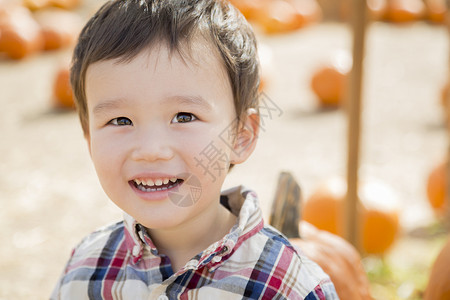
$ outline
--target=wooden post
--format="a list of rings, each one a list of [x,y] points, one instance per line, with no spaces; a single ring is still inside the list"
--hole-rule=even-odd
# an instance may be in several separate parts
[[[450,228],[450,92],[447,93],[446,104],[447,132],[447,136],[448,150],[446,163],[447,165],[447,171],[446,192],[447,190],[446,196],[447,206],[447,210],[444,214],[445,219],[444,222],[448,231]],[[446,5],[447,9],[445,22],[447,26],[447,30],[449,39],[449,48],[450,50],[450,0],[446,0]],[[448,58],[448,68],[447,79],[450,83],[450,52],[449,50]]]
[[[360,144],[361,112],[362,81],[363,75],[364,45],[365,39],[367,6],[365,0],[352,0],[351,21],[351,25],[353,33],[353,65],[349,80],[348,97],[347,102],[348,124],[348,149],[347,172],[347,195],[344,218],[345,222],[344,226],[347,240],[357,248],[360,249],[358,228],[357,224],[358,216],[358,177]]]
[[[282,172],[279,176],[275,198],[272,204],[271,216],[269,221],[271,225],[283,233],[287,238],[300,238],[299,223],[301,219],[301,192],[300,187],[291,173],[286,172]]]

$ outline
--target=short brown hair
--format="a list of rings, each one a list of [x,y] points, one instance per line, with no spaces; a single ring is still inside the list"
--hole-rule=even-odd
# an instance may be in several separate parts
[[[241,14],[227,0],[110,0],[104,4],[83,28],[74,51],[70,76],[82,127],[85,134],[89,132],[88,126],[89,120],[85,90],[85,78],[88,67],[95,62],[113,59],[119,59],[123,61],[131,60],[146,47],[150,47],[156,42],[165,42],[171,51],[176,50],[181,54],[181,48],[191,43],[195,34],[200,34],[216,48],[222,59],[232,87],[236,112],[239,120],[248,108],[257,108],[257,104],[259,81],[259,64],[257,56],[257,50],[256,39],[250,26]]]

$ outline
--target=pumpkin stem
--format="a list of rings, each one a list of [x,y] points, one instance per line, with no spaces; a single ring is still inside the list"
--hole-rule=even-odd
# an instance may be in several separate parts
[[[300,238],[299,227],[299,223],[301,219],[301,190],[299,185],[291,173],[287,172],[281,172],[278,179],[277,188],[271,211],[270,224],[271,225],[283,233],[287,238]]]

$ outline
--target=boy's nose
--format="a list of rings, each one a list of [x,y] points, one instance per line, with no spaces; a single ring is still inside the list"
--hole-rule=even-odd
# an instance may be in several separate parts
[[[152,129],[140,130],[137,134],[135,138],[135,146],[132,153],[132,159],[138,161],[149,161],[149,162],[161,160],[170,160],[173,156],[174,152],[170,144],[170,139],[168,133],[161,129],[154,128]]]

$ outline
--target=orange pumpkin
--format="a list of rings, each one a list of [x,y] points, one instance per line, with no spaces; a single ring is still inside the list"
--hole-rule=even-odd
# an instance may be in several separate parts
[[[55,107],[61,109],[74,109],[75,106],[72,89],[70,83],[70,71],[68,65],[64,64],[57,70],[53,86],[53,90]]]
[[[362,182],[359,191],[359,204],[358,209],[359,217],[357,221],[360,229],[360,240],[362,249],[365,253],[372,254],[382,254],[386,252],[394,242],[397,236],[399,229],[399,213],[397,199],[395,193],[386,185],[380,182],[372,181]],[[324,182],[307,200],[304,204],[302,211],[304,220],[314,225],[320,229],[334,233],[340,236],[344,236],[344,208],[347,187],[344,179],[340,178],[334,178]]]
[[[296,13],[294,8],[291,2],[286,0],[276,0],[268,2],[266,6],[261,10],[258,13],[255,20],[261,26],[265,33],[270,34],[275,34],[288,32],[296,29],[297,23],[298,22]]]
[[[44,40],[44,50],[54,50],[72,45],[75,41],[81,29],[82,21],[78,14],[61,9],[54,8],[52,9],[47,9],[36,12],[35,17],[41,27],[42,33]]]
[[[352,65],[352,58],[348,51],[342,50],[338,50],[333,53],[329,62],[323,64],[315,69],[312,75],[310,83],[312,90],[317,97],[319,104],[324,107],[337,107],[343,104],[345,98],[349,75]]]
[[[438,255],[431,269],[428,283],[424,295],[424,300],[446,300],[450,299],[450,237]]]
[[[426,8],[426,15],[428,19],[429,20],[434,23],[444,23],[445,21],[447,11],[447,7],[445,1],[446,0],[425,0]]]
[[[311,88],[318,98],[320,104],[325,107],[334,106],[338,106],[342,103],[345,93],[346,87],[346,83],[348,79],[348,74],[345,73],[332,66],[324,66],[315,71],[312,77],[311,82]]]
[[[246,19],[250,21],[255,19],[258,15],[264,8],[270,0],[229,0],[244,16]]]
[[[38,10],[44,9],[50,7],[56,7],[68,10],[71,10],[79,6],[81,1],[79,0],[23,0],[23,4],[31,10],[35,11]]]
[[[375,254],[381,254],[387,251],[395,241],[399,230],[399,214],[397,210],[379,210],[376,208],[364,208],[363,213],[363,232],[361,235],[361,239],[362,247],[366,253]]]
[[[427,198],[429,202],[435,213],[439,216],[443,216],[448,209],[447,196],[447,190],[446,186],[447,176],[447,162],[442,162],[433,168],[428,177],[427,184]]]
[[[52,6],[64,9],[71,10],[79,6],[81,2],[81,0],[51,0],[49,1],[51,5]]]
[[[306,26],[319,21],[322,17],[322,11],[319,5],[316,0],[291,0],[296,13],[297,24],[296,25],[296,29],[302,28]]]
[[[299,29],[313,22],[318,21],[321,17],[321,11],[320,7],[315,0],[272,0],[265,5],[262,9],[258,10],[254,20],[261,26],[265,33],[272,34],[284,33]]]
[[[386,14],[387,10],[387,5],[386,0],[367,0],[367,4],[369,11],[370,17],[375,20],[379,20],[383,18]]]
[[[386,14],[386,19],[391,22],[400,23],[416,21],[422,18],[425,12],[425,6],[422,0],[388,0]]]
[[[344,210],[343,203],[346,192],[346,185],[344,181],[339,178],[333,178],[321,184],[306,201],[303,205],[302,212],[302,216],[305,221],[309,222],[318,228],[330,232],[330,233],[342,235],[344,231],[344,218],[343,220]]]
[[[369,282],[361,263],[361,257],[355,248],[341,237],[319,229],[307,222],[301,221],[299,225],[299,231],[302,238],[294,238],[290,239],[291,243],[312,260],[316,262],[330,277],[335,286],[337,293],[341,299],[364,300],[371,299]]]
[[[324,107],[338,107],[343,103],[347,87],[347,83],[349,75],[349,73],[333,65],[325,65],[327,66],[322,66],[315,70],[312,76],[311,81],[311,86],[312,90],[317,97],[320,105]]]
[[[45,8],[49,6],[49,0],[23,0],[23,5],[33,11],[34,11]]]
[[[43,46],[43,40],[41,34],[40,27],[33,17],[29,10],[19,5],[10,4],[0,7],[0,52],[5,52],[7,56],[13,59],[21,59],[37,52],[41,50]]]

